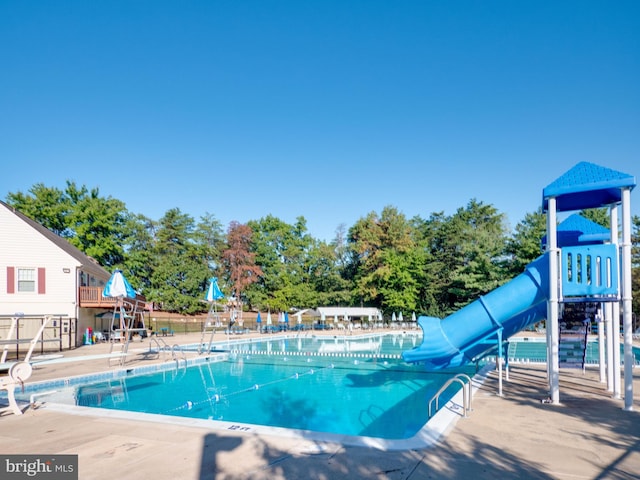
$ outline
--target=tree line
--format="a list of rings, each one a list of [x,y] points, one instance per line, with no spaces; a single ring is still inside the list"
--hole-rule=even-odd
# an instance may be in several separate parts
[[[197,220],[177,208],[170,209],[157,221],[128,210],[122,201],[100,195],[98,188],[88,188],[67,180],[65,190],[37,183],[27,193],[17,192],[7,194],[7,203],[67,240],[108,270],[121,269],[135,288],[161,310],[185,314],[202,313],[207,307],[203,300],[209,279],[217,276],[222,291],[247,309],[280,311],[321,306],[374,306],[386,312],[413,312],[439,317],[449,314],[508,281],[522,272],[525,266],[541,254],[541,238],[546,234],[546,217],[541,210],[529,213],[511,231],[505,215],[491,205],[473,199],[450,215],[439,212],[408,218],[394,206],[385,206],[380,213],[371,211],[348,228],[344,224],[337,226],[335,238],[329,242],[312,237],[307,230],[305,217],[301,216],[291,225],[272,215],[242,224],[234,220],[226,228],[209,212]],[[640,217],[633,216],[633,279],[634,313],[640,311]],[[608,227],[607,209],[582,211],[587,218]]]

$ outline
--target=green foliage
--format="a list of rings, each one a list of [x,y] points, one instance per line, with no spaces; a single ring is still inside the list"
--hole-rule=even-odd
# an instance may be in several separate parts
[[[158,222],[129,212],[121,201],[101,196],[97,188],[92,189],[67,181],[65,191],[36,184],[26,193],[9,193],[6,202],[68,240],[108,269],[121,268],[134,287],[160,308],[168,311],[189,314],[206,311],[207,305],[203,301],[209,278],[216,275],[226,296],[235,296],[250,308],[275,311],[333,305],[378,307],[387,312],[414,312],[439,317],[449,314],[521,273],[525,266],[541,254],[541,239],[546,233],[546,217],[541,210],[527,214],[511,233],[507,232],[503,215],[494,208],[474,199],[451,215],[436,211],[425,218],[417,216],[409,220],[394,206],[386,206],[380,213],[372,212],[361,218],[349,229],[339,224],[334,241],[328,243],[314,239],[308,233],[304,217],[297,218],[295,223],[289,224],[272,215],[242,225],[233,221],[226,232],[213,214],[207,213],[198,222],[177,208],[169,209]],[[632,260],[633,308],[636,315],[640,310],[640,218],[633,217]],[[609,228],[609,213],[605,208],[582,211],[584,217]]]
[[[67,186],[64,192],[54,188],[49,188],[37,183],[30,191],[31,195],[20,193],[9,193],[7,198],[9,204],[64,238],[105,267],[109,268],[122,262],[124,258],[123,240],[128,214],[123,203],[110,197],[106,198],[101,197],[96,187],[90,191],[84,186],[79,188],[72,182],[67,181]]]
[[[124,258],[123,239],[128,216],[124,203],[109,197],[105,199],[100,197],[97,188],[88,191],[86,187],[77,188],[74,183],[68,183],[67,193],[71,199],[72,208],[68,217],[69,228],[75,233],[69,239],[71,243],[103,265],[108,266],[116,265],[122,262]]]
[[[147,293],[148,299],[158,304],[162,310],[187,314],[202,312],[207,306],[202,302],[207,282],[212,273],[209,267],[211,251],[209,245],[196,242],[196,226],[192,217],[175,208],[166,212],[158,223],[153,251],[153,257],[152,262],[154,267],[150,277],[149,291]]]
[[[40,183],[36,183],[29,191],[30,195],[21,192],[11,193],[7,194],[7,203],[15,208],[30,218],[36,221],[56,234],[66,238],[72,234],[67,218],[72,208],[69,197],[62,191],[56,188],[49,188]]]
[[[542,254],[542,239],[546,233],[546,216],[540,207],[535,213],[527,213],[522,221],[516,226],[514,234],[507,240],[507,252],[510,257],[508,268],[510,278],[521,273],[528,264]]]
[[[151,279],[156,262],[154,253],[156,224],[150,219],[142,215],[130,215],[125,225],[123,237],[124,243],[127,247],[124,260],[121,264],[115,265],[115,268],[120,268],[136,290],[143,292],[149,292],[151,288]]]
[[[386,206],[379,216],[373,211],[355,224],[348,233],[354,255],[353,260],[357,273],[355,280],[354,297],[364,304],[379,306],[388,311],[397,310],[413,310],[418,303],[416,282],[417,282],[415,261],[420,257],[414,253],[416,246],[411,227],[405,216],[392,206]]]
[[[586,209],[581,211],[580,215],[587,219],[608,229],[610,228],[610,216],[608,208],[597,208],[595,209]]]
[[[314,241],[307,231],[305,218],[300,216],[292,226],[270,215],[257,221],[250,221],[249,225],[254,233],[252,237],[252,250],[256,255],[255,262],[261,267],[263,274],[256,282],[247,289],[247,296],[257,308],[268,309],[275,311],[286,311],[293,307],[302,308],[315,304],[316,300],[312,287],[311,274],[313,259],[313,251]]]
[[[460,208],[448,223],[448,234],[445,240],[448,244],[447,251],[455,253],[449,262],[449,273],[451,282],[448,289],[449,297],[448,306],[457,309],[469,303],[477,297],[494,289],[504,282],[503,260],[506,248],[506,229],[504,225],[504,216],[498,212],[494,207],[472,199],[465,209]]]

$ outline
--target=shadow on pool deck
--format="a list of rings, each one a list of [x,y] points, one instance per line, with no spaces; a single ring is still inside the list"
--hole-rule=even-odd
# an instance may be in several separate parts
[[[504,478],[540,479],[640,479],[640,413],[622,410],[623,400],[614,400],[598,380],[597,370],[561,370],[561,405],[542,404],[547,392],[544,365],[513,365],[502,397],[497,396],[497,377],[494,371],[476,393],[469,418],[459,420],[438,444],[426,449],[386,452],[370,448],[352,447],[300,438],[287,438],[230,430],[215,430],[194,426],[131,420],[86,414],[70,414],[44,406],[28,409],[23,416],[6,415],[0,418],[0,451],[4,454],[79,454],[79,479],[270,479],[435,479],[446,478],[478,480]],[[38,379],[77,374],[106,369],[106,359],[60,364],[39,368]],[[634,371],[634,409],[640,397],[640,368]]]

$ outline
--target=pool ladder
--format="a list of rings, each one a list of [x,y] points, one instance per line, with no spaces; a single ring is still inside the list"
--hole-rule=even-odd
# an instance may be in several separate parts
[[[152,336],[151,338],[150,336],[149,352],[152,353],[152,349],[154,342],[157,347],[158,357],[160,359],[160,355],[169,351],[169,347],[166,342],[162,339],[157,337],[158,336]]]
[[[429,418],[432,418],[432,406],[435,401],[435,411],[437,412],[439,408],[439,399],[441,394],[445,391],[455,382],[462,384],[463,398],[463,415],[466,419],[469,413],[472,409],[472,405],[471,378],[465,374],[460,373],[447,381],[434,395],[429,402]]]
[[[172,358],[176,363],[176,367],[179,368],[180,366],[181,359],[184,363],[185,370],[187,366],[187,359],[183,349],[182,349],[176,344],[174,344],[171,348],[171,352]],[[179,353],[180,355],[177,354]]]

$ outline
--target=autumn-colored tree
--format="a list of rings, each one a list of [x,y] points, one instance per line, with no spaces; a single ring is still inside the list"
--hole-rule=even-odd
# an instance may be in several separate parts
[[[248,286],[257,281],[263,273],[261,269],[255,262],[255,255],[250,249],[252,233],[251,228],[236,221],[232,221],[229,225],[227,233],[227,247],[222,253],[222,262],[227,272],[228,278],[232,286],[233,293],[240,308],[242,304],[242,296],[244,291]]]

